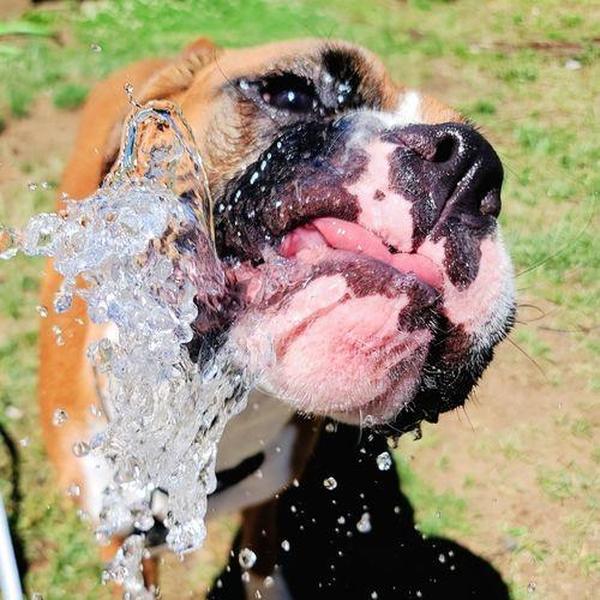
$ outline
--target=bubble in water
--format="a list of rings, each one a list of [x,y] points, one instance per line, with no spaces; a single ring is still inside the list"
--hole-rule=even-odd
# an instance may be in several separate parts
[[[290,549],[290,543],[288,540],[284,539],[281,543],[281,546],[284,551],[288,552]]]
[[[392,460],[389,452],[385,451],[378,455],[376,459],[377,465],[379,470],[384,471],[389,470],[392,465]]]
[[[329,490],[334,490],[337,486],[337,482],[335,478],[333,477],[327,477],[323,482],[324,487]]]
[[[446,556],[442,553],[440,553],[438,557],[439,562],[443,564],[446,562]]]
[[[257,555],[251,549],[247,548],[242,548],[239,553],[238,559],[240,566],[244,569],[251,569],[255,564],[257,559]]]
[[[372,528],[370,519],[370,515],[368,512],[364,512],[359,520],[356,525],[357,530],[361,533],[369,533]]]
[[[84,441],[80,441],[73,444],[72,448],[73,454],[77,457],[83,457],[89,454],[90,450],[89,444]]]
[[[62,426],[69,419],[67,411],[61,408],[58,408],[53,412],[52,423],[55,426]]]
[[[67,289],[61,288],[55,296],[53,304],[55,312],[59,314],[67,311],[71,308],[73,301],[74,296],[72,291]]]
[[[373,591],[370,596],[372,600],[377,600],[378,598],[378,593],[375,591]]]

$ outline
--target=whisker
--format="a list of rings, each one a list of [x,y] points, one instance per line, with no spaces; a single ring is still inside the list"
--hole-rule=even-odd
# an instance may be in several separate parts
[[[549,380],[545,372],[538,362],[531,356],[510,336],[506,338],[508,342],[527,358],[536,368],[543,376],[547,380]]]

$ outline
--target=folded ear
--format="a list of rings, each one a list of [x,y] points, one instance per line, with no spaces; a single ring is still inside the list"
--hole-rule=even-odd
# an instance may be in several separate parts
[[[197,74],[204,68],[216,60],[222,50],[210,40],[204,37],[200,37],[190,44],[178,55],[155,72],[140,86],[134,90],[134,100],[141,105],[153,100],[167,100],[189,88]],[[103,154],[105,158],[101,173],[101,180],[108,174],[114,164],[117,157],[121,140],[122,130],[128,111],[124,110],[121,114],[121,118],[115,122],[107,138]]]
[[[167,99],[171,96],[183,91],[189,87],[197,73],[217,58],[221,51],[212,41],[204,37],[200,37],[189,45],[167,66],[150,78],[136,99],[140,103],[144,103],[150,100],[161,99]]]

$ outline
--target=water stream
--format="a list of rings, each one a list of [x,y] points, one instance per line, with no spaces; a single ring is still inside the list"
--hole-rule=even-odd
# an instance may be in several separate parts
[[[86,300],[89,319],[95,324],[115,326],[118,333],[90,344],[87,354],[96,372],[106,380],[109,418],[105,430],[75,446],[76,455],[99,454],[111,465],[115,479],[106,490],[97,536],[102,539],[135,528],[139,533],[128,536],[103,578],[121,583],[128,598],[154,597],[152,591],[145,590],[139,566],[144,552],[144,533],[154,525],[152,501],[155,490],[163,490],[169,498],[164,520],[169,548],[179,554],[199,548],[206,535],[204,523],[208,495],[216,488],[215,465],[217,445],[227,421],[244,408],[248,393],[265,365],[250,364],[249,354],[240,344],[222,335],[218,343],[201,335],[223,316],[223,302],[227,295],[227,274],[215,253],[211,201],[202,162],[187,124],[175,106],[163,101],[138,108],[126,123],[119,160],[97,193],[79,202],[65,198],[60,212],[35,215],[20,232],[6,227],[0,229],[0,257],[7,259],[20,252],[30,256],[51,256],[55,269],[65,278],[53,306],[42,309],[68,312],[76,295]],[[55,331],[57,345],[66,343],[60,331]]]

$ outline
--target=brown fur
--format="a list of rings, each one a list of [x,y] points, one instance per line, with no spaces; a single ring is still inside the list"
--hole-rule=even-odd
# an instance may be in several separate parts
[[[60,186],[60,193],[75,199],[82,199],[95,191],[116,157],[122,125],[130,109],[124,89],[126,82],[133,85],[135,99],[141,103],[154,99],[168,99],[179,104],[192,129],[205,163],[210,184],[215,190],[235,172],[251,161],[268,132],[265,117],[248,108],[241,110],[232,91],[222,91],[226,81],[240,77],[250,77],[305,60],[307,69],[323,42],[309,39],[237,50],[220,50],[205,39],[199,39],[173,60],[150,59],[133,64],[115,73],[93,90],[83,111],[78,136]],[[98,403],[96,384],[86,357],[86,346],[102,332],[90,324],[83,301],[77,299],[69,313],[58,315],[52,311],[41,323],[39,396],[44,437],[50,458],[56,467],[60,486],[66,487],[73,482],[84,485],[79,459],[72,454],[72,444],[89,437],[90,405]],[[363,68],[373,82],[380,87],[381,109],[394,109],[401,89],[394,85],[377,57],[365,50],[358,50],[362,58]],[[457,115],[434,100],[424,97],[423,104],[426,120],[431,123],[457,119]],[[50,308],[62,280],[48,262],[42,288],[42,303]],[[65,409],[70,417],[62,427],[52,426],[52,415],[57,408]],[[62,329],[65,345],[57,346],[53,330],[56,325]],[[149,565],[148,580],[155,580],[155,565]],[[349,44],[328,42],[337,46],[352,48]]]

